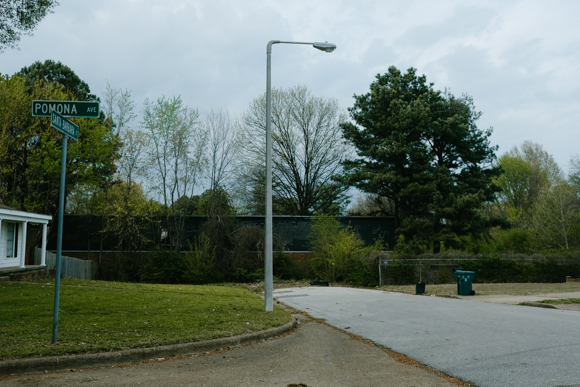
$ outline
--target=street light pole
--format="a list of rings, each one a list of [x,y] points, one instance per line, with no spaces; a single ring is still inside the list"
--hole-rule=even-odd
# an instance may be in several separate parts
[[[272,217],[273,213],[272,206],[272,151],[271,128],[271,53],[273,44],[297,44],[310,45],[320,50],[330,53],[336,49],[336,45],[326,42],[292,42],[288,41],[270,40],[267,45],[267,67],[266,112],[266,191],[265,204],[266,208],[265,215],[265,275],[264,290],[265,312],[273,312],[273,224]]]

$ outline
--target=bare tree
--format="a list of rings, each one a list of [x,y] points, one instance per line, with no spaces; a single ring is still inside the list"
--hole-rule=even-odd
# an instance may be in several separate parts
[[[113,88],[108,82],[103,96],[104,106],[104,111],[107,121],[116,129],[115,134],[120,138],[122,143],[121,156],[118,164],[117,179],[126,183],[129,188],[133,186],[136,176],[143,175],[144,167],[143,153],[146,142],[145,133],[132,130],[131,125],[136,117],[134,110],[135,106],[131,96],[131,91]]]
[[[130,123],[137,117],[134,111],[135,105],[131,96],[131,91],[113,88],[107,81],[106,88],[103,97],[104,112],[111,125],[116,128],[115,134],[121,136],[123,135],[123,131],[130,128]]]
[[[327,213],[339,213],[346,198],[345,194],[347,187],[332,180],[332,176],[341,172],[341,162],[350,149],[343,141],[339,123],[346,120],[346,116],[341,110],[336,100],[314,97],[305,86],[296,86],[285,90],[275,88],[272,92],[273,186],[275,200],[284,214],[307,215],[320,212]],[[244,132],[246,140],[245,154],[246,170],[246,179],[254,188],[247,191],[255,191],[255,187],[260,184],[265,157],[266,104],[265,95],[253,101],[243,118]]]
[[[132,186],[136,181],[138,177],[144,176],[145,168],[144,152],[147,140],[144,132],[129,130],[127,130],[123,137],[123,147],[122,156],[119,164],[118,173],[119,178],[125,182],[128,186]]]
[[[122,156],[118,163],[116,178],[116,183],[111,190],[106,192],[107,199],[104,204],[104,211],[107,215],[107,222],[104,231],[113,236],[118,243],[117,248],[124,252],[130,252],[138,251],[147,241],[144,231],[146,226],[142,216],[147,213],[148,201],[137,179],[144,176],[144,155],[146,143],[145,133],[128,129],[124,132],[123,141]]]
[[[179,198],[192,196],[200,173],[205,162],[204,152],[207,141],[207,131],[199,119],[199,111],[186,107],[180,97],[167,98],[163,96],[155,102],[145,100],[142,127],[147,134],[148,144],[147,149],[148,171],[149,183],[163,204],[168,230],[169,245],[173,249],[179,249],[183,230],[186,201]]]
[[[206,208],[208,216],[213,217],[226,214],[220,214],[220,213],[229,197],[228,193],[234,185],[233,179],[234,173],[240,164],[239,155],[242,144],[242,137],[239,129],[240,125],[236,117],[232,118],[227,110],[219,108],[217,109],[212,109],[206,114],[205,125],[208,132],[208,164],[206,176],[209,182],[209,188],[210,195],[209,202]]]
[[[574,185],[577,189],[580,198],[580,154],[576,154],[571,157],[569,165],[568,180],[569,178],[570,183]]]
[[[234,169],[238,163],[238,158],[242,142],[242,138],[239,129],[239,124],[236,119],[231,117],[228,111],[224,109],[219,108],[217,109],[212,109],[207,113],[205,122],[208,133],[208,143],[209,151],[208,164],[208,177],[210,184],[210,189],[227,186],[234,173]]]
[[[114,128],[113,132],[116,142],[119,147],[118,159],[114,160],[117,168],[115,175],[111,174],[97,186],[91,182],[85,184],[74,188],[70,195],[70,199],[67,203],[67,210],[76,213],[95,214],[100,213],[104,210],[103,206],[95,202],[95,199],[104,193],[106,199],[109,191],[113,184],[119,181],[126,181],[120,176],[124,173],[118,169],[127,163],[124,160],[127,149],[124,144],[127,140],[126,136],[131,127],[131,123],[136,117],[134,110],[135,105],[131,96],[131,91],[114,88],[107,82],[106,89],[102,96],[103,106],[102,110],[105,115],[105,124],[110,128]],[[133,187],[130,183],[128,187]]]
[[[347,210],[346,214],[350,216],[386,216],[394,214],[394,205],[393,201],[386,197],[370,193],[362,193],[356,197],[356,198],[353,206]]]

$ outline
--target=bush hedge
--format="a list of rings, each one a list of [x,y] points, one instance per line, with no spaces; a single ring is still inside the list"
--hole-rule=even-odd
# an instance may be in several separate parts
[[[389,264],[382,266],[382,284],[411,284],[421,279],[429,283],[449,283],[454,282],[454,269],[458,268],[475,272],[474,283],[502,283],[506,282],[521,283],[531,282],[540,283],[547,283],[566,282],[566,275],[576,278],[580,277],[580,253],[574,253],[567,255],[543,255],[503,254],[490,256],[480,255],[469,255],[457,253],[433,255],[432,254],[412,255],[388,254]]]

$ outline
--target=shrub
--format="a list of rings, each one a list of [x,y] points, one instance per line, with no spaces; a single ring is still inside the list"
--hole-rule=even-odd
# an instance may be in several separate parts
[[[342,281],[351,282],[361,285],[366,285],[373,282],[368,260],[363,261],[363,257],[368,257],[382,248],[381,243],[366,248],[363,241],[355,233],[351,227],[344,228],[334,217],[323,215],[313,217],[312,231],[309,235],[310,246],[312,253],[307,261],[316,276],[332,281]]]
[[[308,278],[312,278],[312,274],[307,262],[306,260],[301,261],[296,259],[289,253],[277,252],[273,256],[273,273],[276,278],[283,280],[300,280]]]
[[[223,275],[215,269],[215,248],[212,248],[208,237],[203,234],[191,245],[190,243],[190,252],[184,254],[176,251],[159,250],[150,254],[146,263],[139,272],[141,281],[149,283],[156,283],[175,284],[179,283],[202,284],[221,282],[223,281]]]
[[[404,284],[409,284],[417,282],[416,265],[409,265],[404,262],[404,260],[396,260],[389,264],[386,276],[390,279],[390,283],[399,285]]]
[[[565,255],[542,255],[538,254],[530,255],[517,254],[473,255],[455,251],[438,254],[424,254],[418,255],[390,254],[391,261],[388,266],[382,266],[383,283],[398,284],[410,284],[419,279],[419,267],[422,266],[422,279],[428,283],[449,283],[454,281],[453,268],[459,268],[475,272],[475,283],[500,283],[504,282],[521,283],[529,282],[544,283],[564,282],[567,276],[580,277],[580,255],[576,253]]]
[[[203,232],[200,237],[195,242],[193,246],[190,243],[190,252],[185,254],[185,272],[183,278],[186,283],[197,284],[205,284],[210,283],[223,282],[224,278],[222,273],[215,268],[216,252],[215,246],[212,248],[210,240]]]
[[[259,282],[264,280],[264,269],[262,268],[255,269],[254,271],[249,271],[243,268],[237,268],[233,276],[233,281],[240,283],[254,283]]]
[[[580,262],[570,260],[558,261],[554,258],[537,256],[526,261],[509,259],[502,259],[498,257],[488,257],[475,261],[470,261],[464,265],[465,270],[471,270],[476,272],[475,282],[525,282],[548,283],[564,282],[567,275],[580,277]]]
[[[531,230],[524,229],[512,228],[513,229],[495,231],[495,238],[490,244],[495,252],[509,252],[525,254],[529,254],[537,250],[537,244],[535,236]]]
[[[147,263],[143,266],[139,272],[141,281],[149,283],[161,283],[170,284],[183,283],[186,270],[185,260],[183,255],[176,251],[159,250],[149,254]]]
[[[228,255],[230,265],[228,270],[229,280],[237,282],[254,282],[261,270],[263,280],[264,260],[263,254],[264,248],[264,228],[252,225],[242,225],[231,233],[231,249]]]

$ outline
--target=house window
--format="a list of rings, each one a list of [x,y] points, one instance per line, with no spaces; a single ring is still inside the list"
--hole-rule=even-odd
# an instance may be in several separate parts
[[[17,256],[17,251],[16,246],[17,248],[18,229],[16,223],[7,223],[7,228],[6,251],[6,258],[13,258]]]

